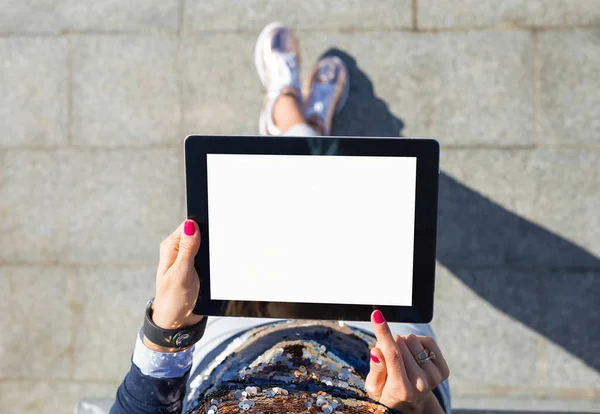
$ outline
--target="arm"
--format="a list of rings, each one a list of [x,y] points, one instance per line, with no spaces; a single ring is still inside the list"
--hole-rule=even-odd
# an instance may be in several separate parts
[[[153,343],[140,332],[136,344],[133,356],[131,369],[118,389],[115,403],[109,413],[114,414],[177,414],[181,412],[186,391],[186,386],[192,364],[193,346],[184,350],[164,348]],[[199,279],[194,268],[194,259],[200,244],[200,235],[195,221],[187,220],[172,234],[161,243],[160,256],[156,280],[156,294],[153,307],[152,321],[159,327],[165,329],[176,329],[198,323],[203,317],[193,313],[199,289]]]
[[[445,414],[445,412],[442,408],[439,401],[433,393],[430,391],[423,403],[423,406],[420,412],[424,413],[433,414]]]
[[[182,377],[176,378],[156,378],[143,374],[139,368],[133,363],[131,368],[125,379],[118,389],[115,403],[111,409],[110,414],[152,414],[156,413],[167,414],[177,414],[181,413],[183,401],[186,390],[186,385],[189,374],[189,369]]]

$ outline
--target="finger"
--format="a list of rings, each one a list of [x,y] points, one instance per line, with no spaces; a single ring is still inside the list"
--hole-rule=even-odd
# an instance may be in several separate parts
[[[435,358],[429,361],[438,367],[442,377],[442,382],[450,376],[450,371],[447,362],[444,357],[439,347],[433,338],[426,336],[417,336],[423,346],[434,352]]]
[[[180,238],[183,228],[185,222],[182,222],[173,233],[172,233],[163,240],[160,245],[160,254],[159,263],[157,271],[157,276],[163,276],[172,265],[175,261],[177,257],[179,246]]]
[[[442,381],[442,377],[440,372],[438,368],[429,360],[419,364],[420,368],[425,372],[428,380],[430,384],[430,389],[420,389],[421,392],[427,392],[434,388]],[[425,350],[420,340],[417,336],[413,334],[409,334],[404,337],[405,342],[413,356],[416,357],[417,355]]]
[[[200,232],[197,223],[193,220],[188,219],[184,223],[179,242],[177,261],[187,267],[193,267],[195,255],[197,254],[200,246]]]
[[[403,386],[408,383],[408,377],[403,363],[403,359],[399,349],[380,310],[375,310],[371,316],[372,327],[377,339],[378,347],[381,350],[386,362],[387,374],[389,379],[398,383],[394,385]]]
[[[409,379],[416,387],[419,382],[423,380],[424,373],[418,365],[411,351],[405,341],[403,337],[399,335],[394,335],[394,339],[398,346],[402,355],[404,365]],[[419,386],[416,388],[420,390]]]
[[[380,400],[387,377],[387,373],[384,356],[379,348],[373,348],[370,353],[370,370],[365,381],[365,388],[370,398],[376,401]]]

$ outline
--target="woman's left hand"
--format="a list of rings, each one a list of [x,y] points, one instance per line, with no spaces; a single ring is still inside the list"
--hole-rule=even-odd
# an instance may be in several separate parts
[[[435,388],[449,376],[449,368],[436,342],[430,337],[411,334],[406,336],[392,335],[390,329],[381,312],[376,309],[371,317],[373,327],[377,340],[376,346],[371,350],[371,358],[370,371],[367,377],[365,385],[369,397],[392,409],[400,410],[407,413],[443,413],[439,404],[431,391]],[[434,357],[421,363],[417,363],[416,357],[426,349],[434,353]]]

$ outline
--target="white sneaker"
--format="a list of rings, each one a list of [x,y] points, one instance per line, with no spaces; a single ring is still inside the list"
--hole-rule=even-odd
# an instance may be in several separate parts
[[[283,93],[296,96],[301,107],[303,104],[299,76],[300,59],[299,54],[299,43],[294,33],[293,29],[289,28],[278,22],[274,22],[266,26],[259,35],[255,48],[255,65],[262,83],[266,90],[265,102],[259,118],[259,134],[264,135],[280,135],[281,131],[273,122],[273,106],[278,97]]]
[[[342,60],[335,56],[329,56],[321,59],[314,68],[309,78],[305,84],[304,93],[307,97],[304,112],[305,119],[321,127],[322,135],[327,136],[331,134],[331,130],[333,117],[341,111],[348,99],[350,82],[348,69]]]

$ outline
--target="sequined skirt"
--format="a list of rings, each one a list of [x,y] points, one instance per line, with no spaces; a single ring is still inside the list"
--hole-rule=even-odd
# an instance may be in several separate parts
[[[231,341],[222,353],[191,381],[188,396],[188,413],[219,413],[251,411],[255,413],[262,412],[295,413],[315,411],[328,413],[335,412],[357,413],[386,411],[384,407],[369,399],[365,391],[364,382],[369,370],[369,352],[376,342],[373,336],[358,329],[332,322],[320,321],[283,321],[258,327],[248,331]]]

